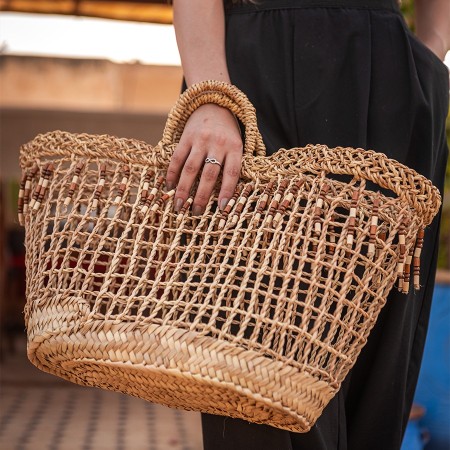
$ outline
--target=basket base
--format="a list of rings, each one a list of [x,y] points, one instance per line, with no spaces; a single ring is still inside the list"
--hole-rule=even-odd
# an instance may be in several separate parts
[[[39,369],[80,385],[97,387],[123,393],[169,407],[232,417],[296,432],[308,432],[319,416],[323,409],[336,392],[329,384],[293,367],[263,356],[255,351],[243,349],[227,341],[221,341],[192,332],[168,326],[150,325],[129,331],[129,324],[109,324],[105,333],[105,321],[89,321],[89,330],[72,331],[68,327],[64,333],[54,332],[34,337],[28,344],[28,358]]]

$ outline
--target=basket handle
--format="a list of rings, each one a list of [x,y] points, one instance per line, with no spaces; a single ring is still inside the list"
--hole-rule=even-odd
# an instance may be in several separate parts
[[[234,85],[224,82],[213,80],[207,80],[192,85],[182,93],[170,112],[168,116],[162,138],[159,144],[166,147],[178,143],[187,121],[193,112],[202,105],[209,103],[213,103],[228,109],[243,123],[245,130],[244,155],[253,156],[265,156],[266,152],[262,138],[257,126],[256,110],[245,94]]]

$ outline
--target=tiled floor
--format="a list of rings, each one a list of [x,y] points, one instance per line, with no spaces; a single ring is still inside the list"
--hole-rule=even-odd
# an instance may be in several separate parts
[[[0,420],[0,450],[202,450],[201,425],[199,413],[178,410],[154,404],[129,396],[99,389],[79,386],[40,371],[29,362],[25,353],[25,341],[19,340],[14,355],[6,355],[0,367],[1,373]]]

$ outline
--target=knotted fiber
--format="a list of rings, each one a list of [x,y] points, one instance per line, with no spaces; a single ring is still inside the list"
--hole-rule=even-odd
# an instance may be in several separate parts
[[[311,428],[355,362],[394,284],[404,293],[420,288],[420,256],[425,228],[440,208],[440,194],[430,181],[404,165],[372,150],[311,144],[303,148],[281,149],[268,157],[257,126],[255,110],[244,94],[230,84],[207,80],[184,91],[168,117],[162,140],[154,147],[138,140],[57,131],[40,135],[21,148],[20,162],[23,172],[19,201],[19,218],[26,228],[27,302],[24,312],[30,361],[39,369],[78,384],[117,391],[171,407],[229,416],[297,432],[306,432]],[[203,215],[191,216],[192,194],[179,213],[173,211],[174,191],[164,189],[165,173],[189,115],[201,105],[212,102],[230,109],[245,126],[244,154],[238,187],[223,212],[216,206],[222,173]]]

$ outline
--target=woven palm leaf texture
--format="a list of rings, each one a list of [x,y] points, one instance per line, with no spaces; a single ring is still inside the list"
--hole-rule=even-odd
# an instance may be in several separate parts
[[[171,407],[228,416],[298,432],[308,431],[336,392],[357,358],[393,286],[405,292],[420,288],[420,256],[425,228],[440,208],[440,194],[427,178],[383,154],[368,150],[312,144],[302,148],[282,149],[267,157],[257,126],[255,110],[244,94],[231,84],[207,80],[191,87],[183,93],[169,115],[161,141],[154,147],[138,140],[57,131],[40,135],[21,148],[20,160],[23,176],[19,198],[19,218],[26,230],[27,302],[24,312],[30,361],[40,369],[77,384],[117,391]],[[245,140],[240,179],[234,195],[222,212],[217,206],[219,180],[202,216],[191,215],[192,195],[178,214],[173,211],[174,190],[165,190],[165,172],[188,117],[200,105],[213,102],[231,110],[245,126]]]

